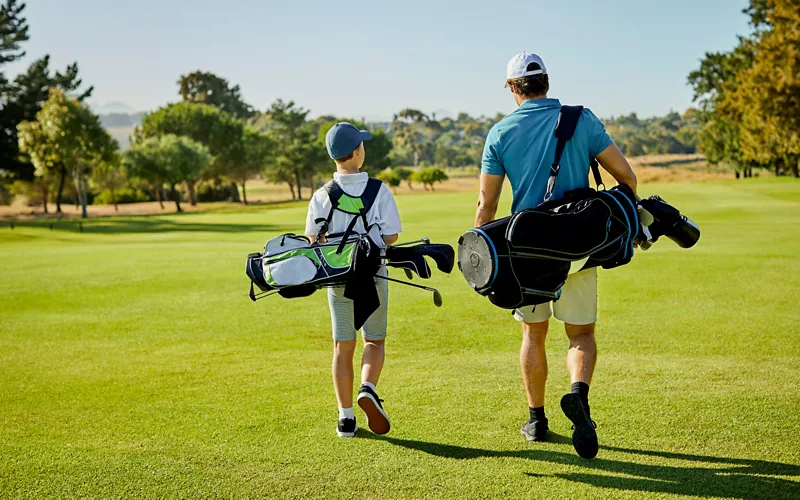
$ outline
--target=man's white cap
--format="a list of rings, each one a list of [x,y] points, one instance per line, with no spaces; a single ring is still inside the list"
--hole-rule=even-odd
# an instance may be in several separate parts
[[[516,79],[529,76],[543,74],[548,74],[542,59],[538,55],[531,53],[521,52],[510,59],[507,65],[507,75],[506,80]],[[509,85],[506,82],[506,87]]]

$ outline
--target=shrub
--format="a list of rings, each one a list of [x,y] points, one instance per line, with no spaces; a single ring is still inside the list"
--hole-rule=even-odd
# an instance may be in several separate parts
[[[391,170],[403,181],[407,181],[409,189],[413,189],[412,182],[412,178],[411,178],[414,173],[412,169],[405,167],[397,167]]]
[[[402,180],[397,173],[393,172],[391,169],[387,169],[378,173],[376,177],[381,180],[385,183],[392,188],[399,186]]]
[[[433,167],[435,168],[427,168],[416,172],[412,175],[412,179],[423,184],[427,190],[429,186],[431,190],[434,190],[434,184],[438,182],[442,182],[448,179],[447,175],[443,170]]]
[[[114,196],[112,199],[112,193],[108,190],[103,191],[96,196],[93,201],[93,205],[106,205],[113,204],[115,200],[117,204],[122,204],[144,202],[151,201],[154,199],[144,192],[138,189],[126,188],[122,188],[114,192]]]
[[[201,182],[196,188],[196,197],[198,202],[208,202],[233,201],[230,184],[225,184],[218,182]]]

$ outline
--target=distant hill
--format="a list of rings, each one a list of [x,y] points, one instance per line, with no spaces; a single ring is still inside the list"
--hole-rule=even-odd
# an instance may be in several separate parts
[[[119,113],[99,114],[101,124],[115,140],[119,143],[120,147],[124,150],[129,147],[129,137],[132,133],[135,127],[140,125],[144,112],[135,112],[131,113]]]
[[[89,106],[93,112],[99,115],[110,114],[136,114],[137,110],[122,102],[118,101],[112,101],[104,104],[90,103]]]

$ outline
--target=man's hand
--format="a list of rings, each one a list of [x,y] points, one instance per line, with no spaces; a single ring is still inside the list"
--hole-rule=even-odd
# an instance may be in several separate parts
[[[637,180],[636,176],[627,160],[616,144],[612,144],[596,156],[596,158],[601,166],[612,175],[615,180],[620,184],[624,184],[631,188],[636,195],[637,191]]]
[[[480,180],[480,191],[475,222],[475,227],[480,226],[490,221],[494,220],[497,210],[505,176],[481,173]]]

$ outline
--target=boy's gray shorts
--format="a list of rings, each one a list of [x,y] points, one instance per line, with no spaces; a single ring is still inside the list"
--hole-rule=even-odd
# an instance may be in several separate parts
[[[344,287],[328,288],[328,298],[332,324],[333,340],[342,342],[355,340],[358,336],[354,326],[354,316],[353,301],[344,297]],[[388,316],[388,281],[380,279],[375,279],[380,305],[378,309],[367,319],[362,329],[362,336],[367,340],[384,340],[386,335]],[[388,276],[387,267],[381,266],[378,275]]]

